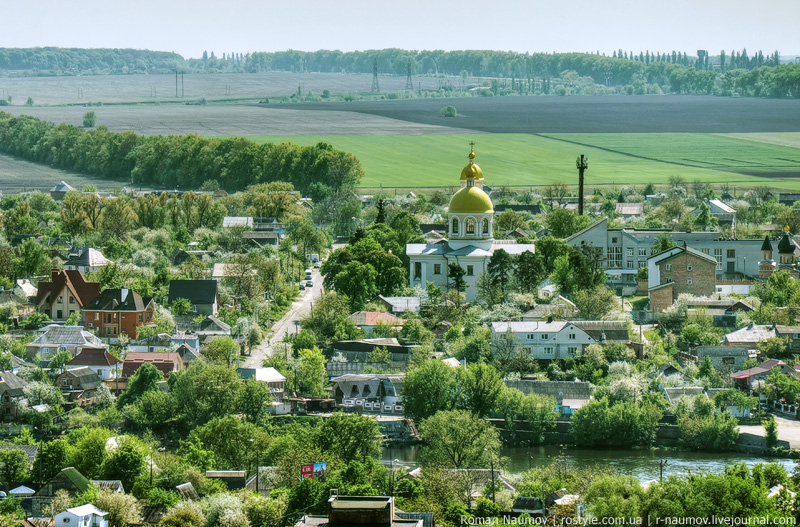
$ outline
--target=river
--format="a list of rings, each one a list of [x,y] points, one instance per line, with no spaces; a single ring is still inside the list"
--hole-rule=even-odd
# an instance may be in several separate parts
[[[790,459],[773,459],[732,452],[725,453],[653,450],[648,449],[638,450],[602,450],[569,448],[564,451],[563,458],[566,463],[576,467],[589,467],[593,465],[608,467],[619,473],[633,476],[643,481],[659,479],[659,460],[665,460],[663,475],[684,475],[690,473],[721,473],[725,467],[737,462],[744,462],[750,467],[758,463],[778,463],[785,467],[789,475],[794,471],[795,461]],[[507,470],[512,474],[522,472],[530,468],[546,465],[560,458],[562,450],[557,445],[528,447],[502,447],[501,456],[508,459]],[[419,449],[419,445],[406,445],[383,448],[382,456],[383,462],[390,463],[392,459],[399,460],[394,465],[400,467],[416,468]]]

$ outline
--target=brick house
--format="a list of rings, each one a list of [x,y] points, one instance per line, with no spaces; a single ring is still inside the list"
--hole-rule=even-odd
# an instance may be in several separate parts
[[[81,272],[76,270],[69,270],[65,271],[52,271],[50,282],[39,282],[35,304],[37,310],[48,315],[53,320],[62,321],[75,311],[80,311],[100,294],[101,288],[99,282],[87,282]]]
[[[129,352],[126,356],[123,364],[122,377],[129,378],[146,362],[153,364],[166,378],[170,372],[177,372],[183,369],[184,363],[180,355],[175,352]]]
[[[659,313],[670,307],[680,294],[686,293],[698,296],[709,296],[716,293],[716,272],[717,262],[714,257],[686,246],[669,249],[653,256],[648,259],[648,291],[650,302],[650,307],[653,312]]]
[[[117,338],[123,334],[128,336],[132,339],[138,339],[139,327],[146,325],[153,325],[155,303],[152,297],[141,297],[138,293],[126,288],[116,288],[105,290],[84,309],[86,329],[97,329],[97,336],[104,337]]]

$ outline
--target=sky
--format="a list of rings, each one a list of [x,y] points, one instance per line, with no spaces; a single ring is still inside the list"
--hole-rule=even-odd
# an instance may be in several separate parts
[[[178,52],[186,58],[199,58],[205,50],[217,54],[236,52],[335,49],[343,51],[391,48],[414,50],[435,49],[484,49],[524,52],[598,52],[610,55],[613,50],[667,52],[674,50],[693,54],[699,49],[709,50],[712,55],[746,48],[749,55],[760,49],[766,54],[778,50],[782,56],[800,55],[800,0],[725,0],[672,0],[664,3],[651,0],[375,0],[231,0],[227,2],[204,0],[38,0],[31,2],[0,0],[4,22],[0,37],[0,47],[40,47],[131,48]]]

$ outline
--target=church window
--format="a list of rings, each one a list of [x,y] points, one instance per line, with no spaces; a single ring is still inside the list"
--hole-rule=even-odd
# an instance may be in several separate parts
[[[414,278],[417,279],[421,279],[422,270],[422,266],[421,262],[414,262]]]
[[[458,226],[458,221],[455,217],[452,221],[452,226],[451,230],[453,234],[458,234],[459,229]]]
[[[468,276],[473,276],[474,274],[474,266],[472,265],[467,265],[466,274]]]
[[[441,264],[434,264],[434,275],[440,275],[441,273]]]
[[[466,221],[466,234],[475,234],[475,220],[472,218],[468,218]]]
[[[488,235],[489,233],[489,223],[488,219],[484,219],[482,223],[483,223],[483,227],[482,230],[483,234]]]

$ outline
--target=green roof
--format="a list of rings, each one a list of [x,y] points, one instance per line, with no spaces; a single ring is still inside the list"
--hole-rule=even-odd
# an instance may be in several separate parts
[[[78,470],[73,467],[67,467],[61,471],[75,486],[80,492],[85,492],[90,484],[89,480],[82,475]]]

